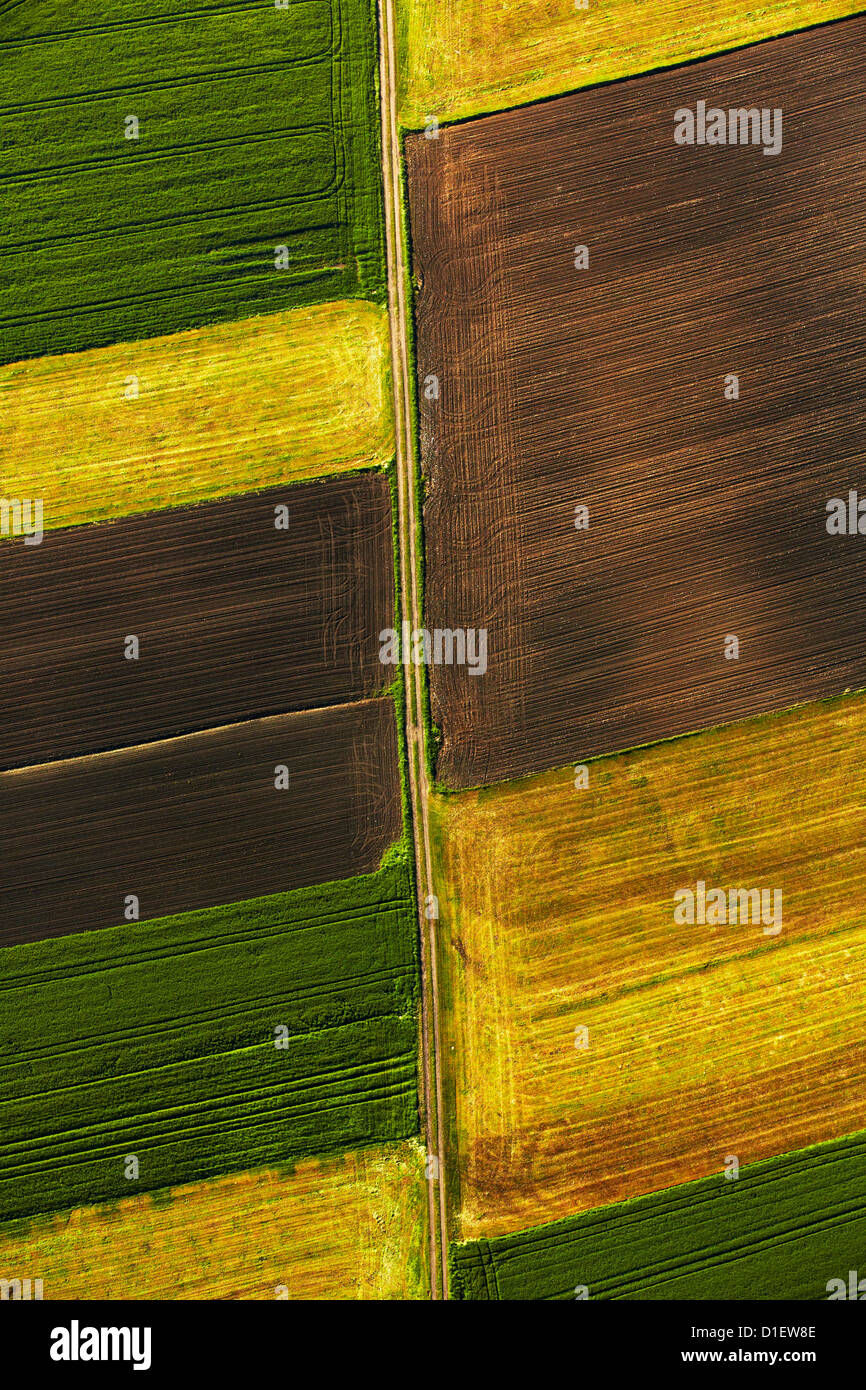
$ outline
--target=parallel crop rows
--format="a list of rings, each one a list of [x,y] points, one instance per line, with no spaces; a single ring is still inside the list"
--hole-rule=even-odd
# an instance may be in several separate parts
[[[282,1162],[299,1155],[406,1136],[418,1130],[415,1079],[415,952],[411,879],[401,857],[374,875],[148,923],[146,944],[139,928],[122,927],[7,951],[0,1009],[0,1128],[0,1214],[5,1218],[109,1198],[234,1169]],[[140,1161],[139,1178],[130,1182],[123,1166],[130,1152]]]
[[[257,1217],[293,1242],[282,1270],[274,1234],[265,1291],[295,1270],[292,1289],[337,1291],[354,1254],[357,1286],[399,1291],[422,1217],[406,1209],[421,1180],[417,1135],[417,949],[412,870],[405,853],[399,712],[377,644],[395,616],[390,419],[374,5],[368,0],[295,0],[286,10],[261,1],[134,0],[97,4],[0,4],[0,143],[8,209],[0,238],[0,494],[40,508],[40,534],[0,536],[0,604],[6,616],[0,666],[0,830],[0,927],[0,1266],[20,1228],[7,1223],[81,1208],[132,1199],[146,1226],[153,1212],[144,1195],[207,1179],[192,1204],[225,1224],[224,1292],[260,1287],[237,1267],[237,1189],[210,1180],[256,1167]],[[318,1235],[322,1251],[298,1250],[307,1205],[342,1229]],[[392,1193],[400,1172],[409,1185],[392,1211],[379,1212],[381,1184]],[[390,1232],[380,1271],[371,1257],[378,1231]],[[311,1155],[325,1156],[322,1182],[310,1177]],[[47,1296],[79,1287],[78,1268]],[[348,1177],[326,1169],[347,1154]],[[297,1185],[286,1174],[299,1160],[306,1170]]]
[[[192,7],[159,16],[133,2],[113,6],[105,24],[75,23],[75,9],[37,6],[0,13],[0,58],[15,75],[0,113],[4,184],[14,192],[14,210],[0,242],[0,361],[77,350],[341,296],[381,297],[383,280],[374,88],[375,52],[367,0],[298,0],[285,12],[268,5]],[[286,248],[287,261],[277,267],[278,247]]]
[[[835,1279],[847,1284],[850,1260],[866,1241],[866,1218],[861,1201],[866,1179],[866,1135],[862,1134],[746,1168],[735,1183],[720,1176],[499,1239],[453,1246],[452,1289],[461,1299],[668,1299],[678,1300],[826,1299]]]

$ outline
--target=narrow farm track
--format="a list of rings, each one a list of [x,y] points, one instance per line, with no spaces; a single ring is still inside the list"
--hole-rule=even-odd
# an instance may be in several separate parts
[[[401,600],[401,617],[415,629],[422,627],[418,581],[419,535],[415,506],[415,488],[408,338],[408,305],[401,214],[400,144],[397,117],[397,72],[393,0],[381,0],[379,11],[380,39],[380,93],[382,128],[382,164],[385,195],[388,294],[397,453]],[[426,917],[425,905],[433,896],[432,854],[430,849],[422,672],[419,665],[404,665],[409,776],[416,863],[421,951],[422,997],[422,1074],[427,1153],[438,1161],[428,1167],[430,1297],[448,1299],[447,1237],[444,1138],[440,1046],[436,919]]]

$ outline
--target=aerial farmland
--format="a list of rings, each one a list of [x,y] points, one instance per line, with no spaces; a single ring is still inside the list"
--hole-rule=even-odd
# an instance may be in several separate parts
[[[376,26],[367,5],[305,1],[290,6],[3,5],[0,42],[15,79],[3,117],[4,176],[15,201],[5,222],[2,351],[3,604],[2,901],[2,1261],[39,1259],[48,1296],[181,1297],[189,1275],[188,1223],[213,1226],[214,1248],[187,1297],[422,1297],[429,1292],[424,1162],[419,1133],[419,946],[405,776],[405,735],[397,673],[380,664],[378,632],[396,622],[394,429],[376,92]],[[252,1236],[232,1258],[231,1243],[247,1223],[274,1247],[266,1272]],[[144,1223],[124,1257],[115,1210]],[[130,1276],[128,1253],[143,1238],[155,1254]],[[391,1252],[381,1267],[372,1254],[384,1229]],[[128,1270],[110,1294],[112,1258]],[[92,1262],[98,1249],[107,1271],[94,1283]]]
[[[75,1321],[52,1329],[52,1360],[125,1360],[161,1371],[176,1303],[187,1320],[172,1365],[226,1375],[225,1346],[275,1372],[300,1328],[286,1301],[582,1301],[654,1306],[624,1343],[679,1352],[734,1303],[767,1304],[765,1345],[820,1302],[866,1297],[866,859],[859,749],[866,724],[866,479],[863,152],[866,10],[843,0],[770,0],[762,6],[639,0],[196,0],[8,0],[0,5],[0,160],[6,193],[0,251],[0,1300],[62,1302]],[[140,1344],[115,1302],[145,1302],[154,1346]],[[600,1307],[580,1312],[582,1344],[611,1337]],[[45,1357],[17,1319],[14,1349]],[[245,1303],[278,1304],[249,1331]]]
[[[384,681],[375,634],[393,621],[393,564],[389,482],[381,473],[267,491],[202,505],[49,532],[38,546],[16,548],[4,569],[0,593],[16,655],[5,686],[10,705],[0,764],[32,763],[141,743],[272,714],[345,703],[378,694]],[[35,631],[30,620],[34,606],[47,616]],[[118,587],[115,576],[122,562],[125,582]]]
[[[419,135],[409,141],[419,376],[440,378],[440,395],[420,403],[421,450],[428,476],[424,514],[430,627],[488,628],[488,674],[482,682],[457,665],[432,668],[433,719],[442,729],[439,774],[451,786],[479,785],[866,685],[858,616],[866,594],[866,570],[856,544],[827,532],[825,503],[847,490],[865,460],[858,408],[866,383],[858,265],[866,223],[848,193],[860,166],[855,102],[866,59],[866,20],[851,19],[841,57],[833,28],[785,38],[699,64],[455,126],[432,142]],[[786,110],[784,145],[688,146],[673,139],[673,112],[695,109],[705,91],[711,107]],[[792,279],[804,256],[810,259],[808,301]]]
[[[0,367],[3,412],[0,425],[4,488],[14,497],[42,497],[44,527],[53,529],[237,495],[282,483],[387,466],[394,452],[386,316],[381,306],[362,300],[343,300],[93,350],[34,359]]]
[[[297,0],[290,6],[198,4],[192,14],[177,0],[90,5],[7,3],[2,13],[5,59],[17,69],[18,99],[0,107],[5,180],[15,199],[14,232],[3,249],[11,289],[2,316],[6,361],[126,341],[322,300],[381,296],[383,284],[383,239],[374,106],[375,34],[366,0]]]
[[[728,1154],[748,1164],[860,1129],[866,1098],[866,1052],[862,1044],[866,935],[858,909],[866,864],[860,844],[863,791],[849,782],[841,751],[857,740],[866,712],[861,695],[599,761],[591,766],[590,785],[578,790],[572,768],[436,801],[433,845],[440,867],[442,940],[451,960],[446,1056],[454,1128],[453,1217],[464,1238],[501,1235],[717,1174]],[[781,921],[675,920],[676,896],[714,887],[767,885],[781,896]]]

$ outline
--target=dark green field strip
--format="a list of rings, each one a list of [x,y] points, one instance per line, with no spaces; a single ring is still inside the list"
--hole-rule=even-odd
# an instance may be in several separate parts
[[[182,17],[216,16],[260,8],[261,0],[129,0],[116,8],[120,17],[112,18],[112,12],[107,9],[102,13],[93,7],[87,9],[82,5],[70,6],[69,0],[0,0],[0,20],[11,41],[37,42],[45,38],[55,40],[59,37],[126,26],[133,21],[140,25],[175,23]]]
[[[271,1036],[277,1023],[286,1025],[291,1035],[411,1008],[413,947],[411,901],[405,889],[400,897],[376,904],[372,911],[347,907],[333,920],[298,920],[291,893],[150,923],[64,939],[63,952],[81,972],[65,977],[60,961],[47,979],[14,978],[15,964],[25,962],[30,948],[14,948],[3,956],[4,984],[0,997],[0,1096],[11,1098],[247,1046]],[[148,941],[149,958],[125,960],[123,949],[135,935]],[[241,923],[252,907],[258,911],[242,935],[221,939],[228,924]],[[186,936],[211,920],[214,937],[190,947]],[[343,899],[331,884],[316,890],[325,900]],[[345,882],[377,885],[377,875]],[[6,954],[14,956],[11,982],[6,975]],[[63,1070],[58,1072],[57,1047],[62,1048]],[[118,942],[118,959],[111,960],[111,947]]]
[[[451,1252],[453,1297],[465,1299],[573,1299],[578,1288],[585,1285],[590,1298],[609,1300],[672,1300],[827,1299],[829,1280],[846,1279],[853,1268],[866,1275],[866,1132],[744,1168],[738,1180],[728,1181],[721,1175],[507,1237],[455,1245]]]
[[[284,1162],[295,1157],[405,1137],[418,1132],[414,1022],[389,1018],[302,1038],[293,1050],[278,1051],[271,1045],[158,1071],[140,1073],[123,1085],[92,1087],[78,1104],[97,1106],[101,1119],[85,1125],[83,1110],[72,1111],[70,1129],[59,1132],[52,1126],[31,1130],[15,1149],[0,1146],[0,1215],[3,1219],[112,1198],[231,1171]],[[124,1159],[133,1153],[139,1160],[139,1179],[134,1183],[124,1177]],[[46,1097],[42,1116],[55,1113],[64,1093]],[[351,1068],[341,1069],[338,1062],[349,1053],[355,1060]],[[321,1066],[325,1075],[307,1075],[312,1066]],[[32,1122],[38,1123],[38,1107],[34,1102]]]
[[[24,1215],[325,1151],[417,1133],[416,1042],[417,961],[413,886],[405,861],[396,851],[376,874],[226,907],[66,938],[3,951],[0,1024],[0,1218]],[[138,1182],[124,1177],[124,1158],[133,1153],[140,1162]],[[287,1029],[286,1047],[276,1047],[278,1027]]]
[[[286,12],[267,4],[107,4],[32,5],[0,12],[0,70],[6,77],[0,108],[0,172],[13,198],[0,241],[0,358],[4,361],[149,336],[329,298],[384,295],[384,240],[380,191],[374,8],[369,0],[295,0]],[[125,139],[126,116],[138,117],[139,139]],[[288,268],[274,267],[277,246],[288,247]]]
[[[0,102],[0,113],[75,107],[112,96],[204,83],[224,76],[280,68],[299,68],[312,62],[330,64],[341,21],[322,0],[294,0],[287,15],[265,13],[262,3],[244,9],[200,11],[189,18],[164,13],[152,23],[126,15],[129,5],[91,4],[86,9],[97,23],[76,28],[69,23],[70,13],[85,14],[81,4],[66,6],[66,15],[55,32],[34,36],[9,34],[7,22],[0,16],[0,55],[16,53],[23,65],[16,84],[5,87]],[[34,139],[29,146],[29,161],[49,168],[60,161],[79,134],[73,124],[68,142],[44,144],[53,127],[36,124],[30,129]],[[90,134],[95,148],[117,156],[117,140],[99,126]],[[278,108],[269,113],[253,99],[249,108],[254,119],[273,124]],[[12,149],[28,150],[26,127],[11,132]],[[310,92],[309,101],[324,101],[323,112],[330,125],[330,111],[321,91]],[[244,45],[255,31],[261,44],[244,52]],[[154,64],[152,46],[160,44],[159,65]],[[249,27],[258,21],[258,31]]]

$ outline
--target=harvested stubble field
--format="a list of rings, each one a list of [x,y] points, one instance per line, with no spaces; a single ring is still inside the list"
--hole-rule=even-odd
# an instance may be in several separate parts
[[[274,714],[338,704],[379,694],[394,673],[380,663],[378,633],[394,621],[394,577],[390,484],[381,472],[275,489],[254,495],[47,533],[40,545],[28,546],[22,538],[3,541],[0,589],[4,641],[0,658],[0,766],[9,768],[131,745]],[[138,659],[127,657],[129,637],[138,638]],[[288,527],[278,527],[277,508],[288,507]]]
[[[736,1181],[720,1176],[511,1236],[452,1247],[452,1296],[465,1299],[572,1299],[581,1285],[589,1298],[609,1300],[825,1300],[836,1279],[848,1283],[848,1270],[862,1268],[866,1244],[866,1214],[862,1201],[866,1175],[866,1135],[862,1134],[742,1169]]]
[[[866,699],[856,695],[592,763],[588,788],[575,789],[571,769],[504,786],[434,799],[433,834],[441,918],[447,1104],[454,1117],[452,1195],[457,1237],[495,1236],[721,1172],[728,1154],[744,1165],[862,1129],[866,1092],[866,853],[862,838],[866,784],[851,759],[866,729]],[[673,894],[702,882],[709,887],[782,890],[782,932],[771,937],[756,925],[678,925]]]
[[[0,773],[0,834],[5,848],[0,897],[0,944],[7,945],[115,926],[125,921],[129,894],[138,899],[141,920],[343,878],[372,870],[402,831],[402,806],[394,700],[386,698],[251,721],[131,748]]]
[[[386,465],[394,454],[387,315],[380,307],[359,300],[314,306],[139,342],[0,366],[0,495],[10,498],[42,498],[46,530],[103,520],[251,491],[294,480]]]
[[[488,628],[488,670],[481,679],[459,665],[432,667],[433,718],[444,732],[437,773],[450,786],[476,786],[866,685],[862,614],[866,595],[866,551],[860,536],[828,535],[826,503],[856,486],[865,462],[862,403],[866,389],[862,248],[866,234],[866,168],[859,110],[866,69],[865,17],[696,64],[442,130],[437,141],[411,136],[407,144],[415,274],[419,381],[438,375],[441,396],[419,402],[425,506],[427,628]],[[681,145],[674,142],[674,112],[702,101],[724,109],[759,107],[784,111],[782,151],[768,157],[755,145]],[[725,399],[727,375],[739,375],[740,399]],[[729,635],[739,638],[739,660],[724,657]],[[588,268],[574,268],[578,246],[588,247]]]
[[[417,1132],[416,1045],[417,958],[412,879],[404,858],[397,852],[373,875],[182,916],[8,949],[3,956],[0,1028],[0,1218],[9,1218],[96,1202],[240,1169],[277,1164],[294,1157],[411,1136]],[[128,1154],[139,1160],[138,1178],[125,1176]]]
[[[200,0],[192,10],[185,0],[99,0],[5,5],[0,13],[0,58],[7,96],[0,109],[3,180],[10,202],[0,253],[5,291],[0,308],[0,357],[2,361],[92,347],[325,299],[383,296],[383,263],[374,11],[368,0],[296,0],[284,11],[271,4]],[[277,268],[280,247],[286,248],[287,268]]]
[[[404,1142],[360,1149],[329,1160],[301,1160],[291,1171],[261,1170],[174,1188],[168,1195],[123,1198],[111,1206],[85,1208],[0,1228],[0,1271],[39,1269],[46,1300],[67,1299],[408,1299],[428,1296],[423,1251],[425,1206],[423,1157],[416,1143]]]
[[[631,76],[856,13],[863,6],[850,0],[765,0],[760,4],[719,5],[718,0],[590,0],[583,10],[572,0],[462,0],[403,0],[398,9],[401,55],[400,113],[404,127],[422,127],[432,114],[441,120],[454,120],[531,102],[595,83]]]

